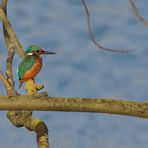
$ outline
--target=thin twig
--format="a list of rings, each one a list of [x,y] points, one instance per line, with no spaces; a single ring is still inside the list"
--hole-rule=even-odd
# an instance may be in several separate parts
[[[18,54],[21,56],[19,57],[23,57],[25,52],[24,52],[23,48],[20,43],[15,33],[12,28],[11,24],[7,18],[7,17],[4,11],[3,10],[2,6],[0,4],[0,18],[2,22],[5,27],[6,30],[10,38],[11,43],[12,42],[16,49]]]
[[[103,50],[104,50],[108,51],[113,52],[128,53],[132,51],[135,51],[133,50],[119,49],[120,50],[109,48],[107,48],[99,44],[96,40],[93,34],[92,28],[91,27],[91,23],[89,11],[85,0],[82,0],[83,5],[85,9],[85,12],[87,17],[87,21],[88,27],[89,35],[93,43],[99,48]]]
[[[16,96],[17,93],[13,86],[11,86],[11,85],[7,79],[5,77],[1,71],[0,72],[0,78],[2,81],[3,85],[5,88],[7,92],[8,96]]]
[[[148,26],[148,22],[145,20],[143,16],[141,16],[136,7],[133,1],[134,0],[129,0],[130,3],[132,7],[133,11],[134,12],[136,17],[146,26]]]
[[[8,49],[8,53],[6,61],[6,75],[8,80],[13,87],[14,85],[12,70],[12,63],[15,52],[15,49],[13,44],[11,43],[10,38],[6,30],[4,24],[3,27],[3,32],[6,45],[9,50]],[[7,17],[7,0],[2,0],[2,7]]]
[[[9,49],[8,54],[6,61],[6,72],[7,78],[11,85],[14,86],[13,76],[12,71],[12,63],[13,57],[15,53],[15,50],[12,44],[10,44],[6,41],[6,45],[7,44]],[[6,40],[8,39],[4,39]]]
[[[4,86],[6,90],[7,90],[11,89],[11,85],[10,84],[1,71],[0,72],[0,79],[1,79]]]

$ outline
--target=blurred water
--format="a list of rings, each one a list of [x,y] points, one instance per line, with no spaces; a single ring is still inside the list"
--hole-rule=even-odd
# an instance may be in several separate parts
[[[138,21],[134,15],[128,1],[118,0],[119,1],[99,0],[88,1],[94,32],[97,40],[106,47],[115,48],[136,49],[135,52],[128,54],[119,54],[102,51],[95,47],[89,38],[87,29],[86,18],[82,4],[80,0],[66,0],[46,1],[27,0],[25,1],[13,0],[8,3],[8,15],[15,30],[24,48],[31,44],[36,44],[45,49],[48,49],[57,53],[54,57],[44,57],[44,65],[36,80],[38,82],[42,81],[45,85],[45,89],[51,96],[84,97],[109,97],[113,98],[143,101],[147,101],[148,75],[148,71],[147,67],[148,63],[148,49],[148,28]],[[147,140],[148,134],[148,124],[146,119],[141,119],[137,118],[102,114],[80,113],[43,112],[35,112],[34,115],[45,121],[49,128],[49,137],[52,148],[77,148],[88,147],[96,148],[100,147],[107,148],[112,148],[116,147],[125,148],[146,148],[148,144]],[[18,129],[12,126],[6,118],[4,112],[0,112],[1,121],[0,122],[0,130],[1,128],[0,141],[1,147],[9,148],[12,147],[18,148],[35,147],[35,133],[29,133],[24,129]],[[7,51],[1,36],[0,43],[1,49],[0,60],[2,72],[6,68],[2,63],[5,59]],[[146,18],[148,1],[136,1],[137,6],[140,11]],[[15,55],[14,66],[14,73],[16,85],[18,89],[18,80],[16,76],[16,70],[18,63],[19,57]],[[0,84],[1,94],[5,94],[4,90]],[[22,89],[21,93],[25,93]]]

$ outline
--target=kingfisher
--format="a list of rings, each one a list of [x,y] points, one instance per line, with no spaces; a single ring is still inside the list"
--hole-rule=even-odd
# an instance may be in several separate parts
[[[47,51],[46,51],[39,47],[35,45],[30,45],[26,50],[25,55],[19,65],[18,68],[17,72],[19,80],[20,83],[19,88],[21,87],[22,83],[28,81],[29,79],[33,79],[34,81],[34,79],[41,69],[42,67],[42,55],[45,54],[56,54],[55,52]]]

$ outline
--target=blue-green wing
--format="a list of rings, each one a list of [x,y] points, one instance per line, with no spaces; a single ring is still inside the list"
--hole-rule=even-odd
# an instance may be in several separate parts
[[[21,80],[26,72],[30,70],[33,66],[35,62],[35,57],[34,56],[26,55],[22,60],[20,64],[19,65],[17,73],[18,73],[19,80]]]

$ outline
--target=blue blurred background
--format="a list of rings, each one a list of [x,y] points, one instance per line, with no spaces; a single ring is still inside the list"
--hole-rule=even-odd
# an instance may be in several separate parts
[[[88,0],[88,6],[90,11],[93,29],[96,39],[100,43],[106,47],[120,49],[120,48],[131,49],[136,49],[134,53],[124,54],[106,52],[99,49],[92,43],[88,35],[86,16],[82,4],[80,0],[56,0],[52,1],[46,0],[41,1],[33,0],[27,0],[23,1],[17,0],[11,0],[8,4],[8,15],[16,33],[25,49],[31,44],[35,44],[49,50],[56,52],[55,56],[44,57],[44,66],[36,79],[37,83],[43,83],[48,94],[52,96],[79,97],[110,97],[116,99],[124,99],[142,101],[148,101],[148,48],[148,27],[145,27],[134,15],[128,0],[127,1],[119,0]],[[122,148],[146,148],[148,144],[147,138],[148,136],[148,120],[134,117],[92,113],[75,113],[53,112],[34,112],[34,115],[44,121],[48,126],[50,143],[52,148],[99,148],[113,148],[117,147]],[[35,147],[36,143],[35,133],[29,132],[24,128],[18,129],[11,124],[6,117],[5,112],[0,112],[0,143],[1,147],[9,148],[13,147],[18,148]],[[7,49],[4,43],[2,35],[2,27],[0,27],[0,32],[1,36],[0,41],[0,68],[4,73],[5,69],[5,62],[7,53]],[[140,12],[147,20],[148,8],[148,1],[135,1]],[[19,84],[17,79],[16,70],[20,59],[16,54],[13,65],[14,67],[13,71],[17,89]],[[5,90],[0,82],[0,94],[5,96]],[[17,90],[23,94],[27,92],[22,90]]]

